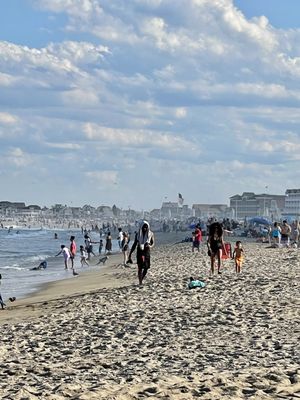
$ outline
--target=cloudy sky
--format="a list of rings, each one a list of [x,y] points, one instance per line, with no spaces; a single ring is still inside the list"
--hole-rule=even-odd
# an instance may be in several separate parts
[[[300,45],[299,0],[119,0],[4,0],[0,6],[0,200],[21,201],[49,206],[58,203],[80,206],[85,205],[115,204],[123,208],[147,209],[159,207],[164,199],[177,202],[178,192],[182,193],[186,204],[201,203],[229,203],[229,196],[247,191],[283,194],[287,188],[299,188],[300,146]]]

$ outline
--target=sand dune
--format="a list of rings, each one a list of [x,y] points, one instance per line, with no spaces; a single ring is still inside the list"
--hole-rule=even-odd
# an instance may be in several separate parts
[[[135,266],[129,269],[112,266],[102,271],[74,279],[72,292],[72,279],[65,295],[53,283],[46,293],[12,306],[0,315],[2,326],[0,384],[2,398],[11,399],[159,399],[292,399],[300,398],[300,306],[299,302],[300,276],[300,254],[298,249],[267,249],[265,245],[249,243],[245,246],[246,258],[242,274],[238,276],[234,273],[233,261],[225,261],[222,275],[209,277],[209,259],[204,251],[192,254],[190,244],[168,245],[158,247],[153,251],[151,269],[143,287],[138,287]],[[187,290],[188,276],[203,277],[208,285],[203,289]]]

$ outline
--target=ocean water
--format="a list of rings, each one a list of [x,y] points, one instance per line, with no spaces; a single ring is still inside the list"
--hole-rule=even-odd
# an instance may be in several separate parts
[[[50,230],[44,229],[36,230],[32,229],[20,230],[14,229],[10,231],[6,229],[0,229],[0,272],[2,276],[1,293],[4,301],[11,297],[21,298],[31,294],[39,289],[41,284],[72,277],[72,271],[64,269],[64,260],[62,255],[54,257],[60,250],[61,244],[70,245],[70,236],[74,234],[77,247],[77,256],[75,259],[75,269],[80,270],[81,268],[80,263],[79,246],[84,244],[84,239],[81,230]],[[47,260],[48,265],[45,270],[34,271],[30,268],[37,267],[42,260]],[[99,241],[100,237],[95,231],[90,233],[92,241]],[[118,251],[118,246],[117,240],[112,240],[113,251]],[[98,254],[98,244],[94,244],[93,248],[96,255]],[[54,232],[58,233],[58,239],[54,239]],[[105,237],[102,237],[104,243],[105,245]]]

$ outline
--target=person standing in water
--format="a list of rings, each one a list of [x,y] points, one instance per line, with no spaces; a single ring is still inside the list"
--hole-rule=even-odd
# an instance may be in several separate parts
[[[71,269],[74,269],[74,261],[76,254],[77,249],[75,241],[75,236],[71,236],[70,239],[70,253],[71,265]]]
[[[65,269],[67,270],[68,268],[68,262],[71,256],[70,254],[70,250],[64,245],[61,245],[61,251],[57,254],[54,256],[56,257],[61,254],[63,254],[64,260]]]
[[[150,267],[150,251],[154,245],[154,234],[150,229],[150,225],[146,220],[141,222],[139,231],[136,233],[134,242],[130,250],[128,258],[128,262],[132,262],[131,257],[132,253],[137,249],[137,255],[138,275],[139,285],[141,285]]]

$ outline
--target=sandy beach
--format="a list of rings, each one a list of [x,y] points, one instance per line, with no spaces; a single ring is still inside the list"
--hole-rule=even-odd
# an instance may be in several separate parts
[[[1,362],[0,371],[1,379],[0,388],[1,398],[16,400],[21,399],[176,399],[300,399],[300,306],[299,302],[300,276],[300,249],[272,249],[263,244],[244,243],[246,257],[242,273],[238,277],[234,272],[233,260],[225,260],[222,275],[209,277],[209,259],[204,248],[198,253],[192,253],[190,243],[183,244],[157,246],[152,253],[152,266],[142,288],[137,286],[136,265],[126,269],[118,266],[122,255],[110,260],[110,265],[98,271],[87,272],[73,279],[51,283],[34,296],[9,304],[8,308],[0,313],[2,336],[0,347]],[[208,283],[204,289],[187,290],[189,276],[202,277]]]

